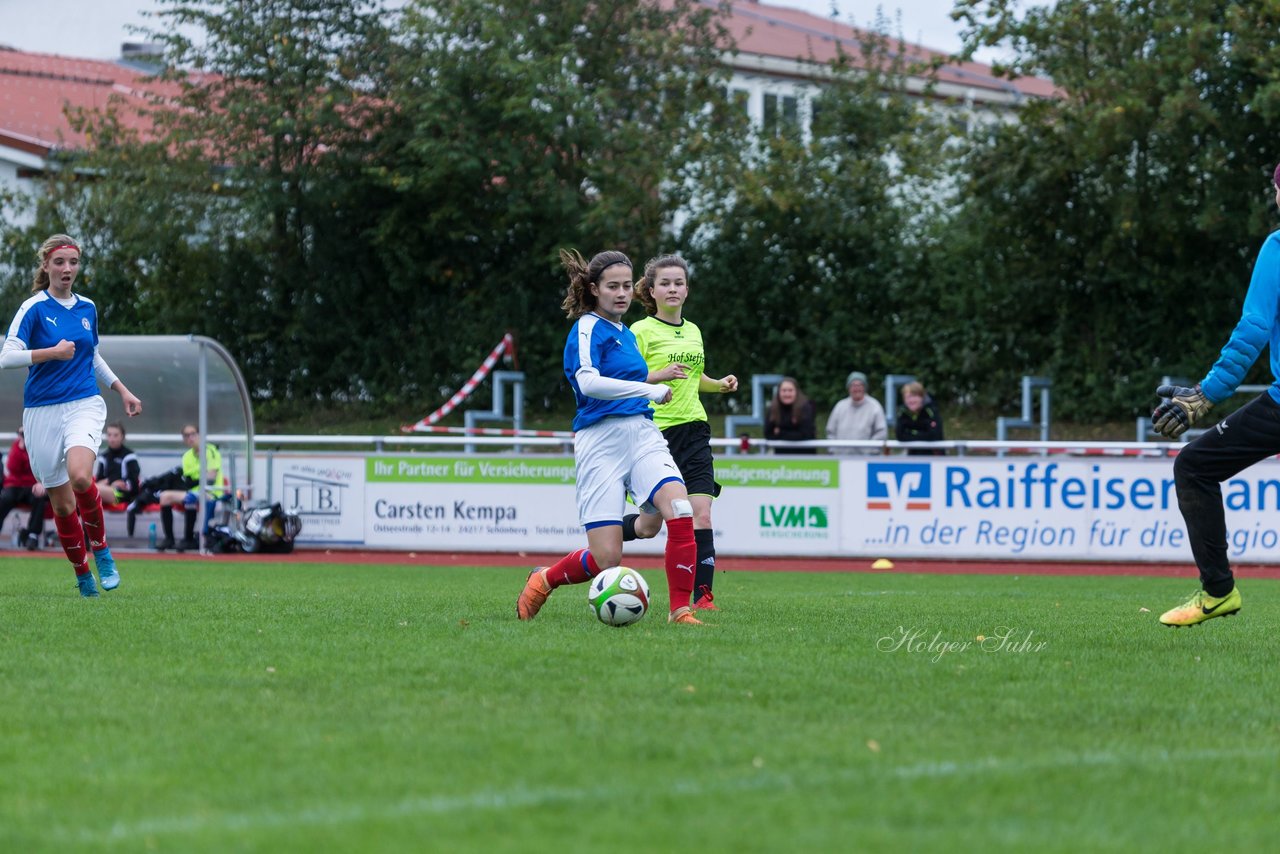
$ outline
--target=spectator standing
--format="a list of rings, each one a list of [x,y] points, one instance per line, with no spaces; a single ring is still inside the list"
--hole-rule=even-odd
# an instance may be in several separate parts
[[[944,440],[943,421],[936,403],[919,382],[909,382],[901,388],[902,404],[896,413],[895,428],[895,436],[899,442],[936,442]],[[907,450],[907,455],[945,455],[945,448],[911,448]]]
[[[854,370],[846,377],[847,398],[841,400],[833,407],[826,425],[826,435],[828,439],[841,440],[885,440],[887,436],[887,421],[882,405],[867,393],[868,383],[866,374]],[[840,447],[832,449],[832,453],[839,455],[879,455],[881,450],[873,448]]]
[[[27,526],[22,533],[21,542],[28,550],[35,550],[38,546],[43,529],[45,511],[48,501],[47,493],[32,471],[25,443],[24,430],[20,426],[17,436],[6,457],[2,489],[0,489],[0,528],[8,515],[16,506],[24,504],[29,506],[31,511]]]
[[[813,404],[801,390],[796,379],[788,376],[783,378],[776,387],[765,416],[764,437],[771,442],[781,441],[787,442],[816,440],[815,412]],[[773,445],[775,454],[816,454],[817,449],[812,447],[789,447]]]

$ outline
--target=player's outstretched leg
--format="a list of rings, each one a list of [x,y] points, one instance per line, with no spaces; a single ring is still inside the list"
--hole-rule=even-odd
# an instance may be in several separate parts
[[[549,567],[540,567],[531,572],[517,601],[517,616],[522,620],[533,619],[546,601],[552,590],[560,586],[585,582],[599,572],[599,567],[588,549],[581,549],[567,555]]]
[[[1203,590],[1199,590],[1183,604],[1164,613],[1159,619],[1163,625],[1174,627],[1192,626],[1213,618],[1233,615],[1240,611],[1242,602],[1241,596],[1237,587],[1233,587],[1231,591],[1222,597],[1214,597]]]

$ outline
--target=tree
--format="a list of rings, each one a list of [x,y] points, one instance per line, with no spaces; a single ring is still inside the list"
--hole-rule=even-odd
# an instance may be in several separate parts
[[[626,250],[638,266],[661,247],[664,228],[685,197],[679,167],[706,149],[728,143],[709,122],[724,110],[725,70],[719,56],[729,45],[715,10],[693,2],[537,0],[516,3],[469,0],[421,0],[406,9],[403,47],[392,66],[388,101],[395,106],[373,162],[388,204],[377,231],[377,245],[404,260],[388,271],[387,288],[412,300],[404,318],[407,334],[422,345],[413,366],[423,379],[421,390],[455,387],[505,331],[516,331],[534,402],[563,402],[567,394],[561,361],[566,324],[559,307],[566,283],[556,260],[560,247],[576,247],[588,256],[606,247]]]
[[[936,364],[929,350],[933,329],[941,320],[931,313],[934,301],[920,275],[930,248],[921,221],[930,215],[942,140],[938,117],[905,91],[908,70],[890,38],[868,38],[860,63],[845,55],[832,66],[832,80],[815,101],[811,136],[784,125],[775,136],[760,128],[753,153],[723,160],[696,200],[682,240],[694,262],[691,310],[713,345],[713,362],[742,376],[758,373],[790,373],[818,400],[842,397],[844,376],[854,367],[872,373],[909,370],[925,374]]]
[[[1278,4],[1194,0],[1099,3],[1065,0],[1019,17],[1007,0],[963,0],[956,13],[968,23],[968,47],[1005,42],[1013,47],[1008,73],[1047,75],[1060,87],[1061,97],[1028,105],[1017,124],[998,126],[976,140],[966,162],[965,200],[955,220],[960,255],[952,268],[975,272],[973,282],[959,284],[985,319],[979,340],[991,358],[974,364],[1012,393],[1019,373],[1046,373],[1070,392],[1055,409],[1070,418],[1111,417],[1149,412],[1153,386],[1162,374],[1202,376],[1238,317],[1253,258],[1266,232],[1268,188],[1277,129]]]
[[[562,399],[562,277],[554,261],[559,247],[627,249],[639,264],[660,245],[662,231],[686,192],[678,167],[698,152],[724,144],[706,123],[723,100],[721,52],[729,45],[714,10],[691,0],[599,3],[580,0],[495,4],[466,0],[421,0],[390,19],[367,0],[164,0],[162,31],[151,34],[167,48],[149,135],[129,134],[111,111],[79,117],[96,143],[52,182],[40,222],[76,222],[93,243],[93,262],[113,331],[197,331],[223,339],[241,363],[254,393],[270,413],[296,402],[362,400],[400,411],[416,412],[459,384],[506,331],[516,331],[535,401]]]
[[[163,0],[159,17],[170,25],[149,34],[165,46],[166,65],[150,83],[149,131],[136,134],[119,121],[120,103],[72,119],[94,141],[91,150],[66,155],[40,204],[36,232],[64,223],[85,236],[88,277],[113,332],[197,332],[220,338],[234,352],[262,403],[357,395],[367,388],[366,378],[349,367],[366,365],[369,342],[351,337],[342,312],[378,281],[368,241],[361,238],[368,141],[379,119],[379,104],[371,94],[386,59],[389,36],[370,0],[269,0],[265,2]],[[201,39],[186,36],[193,28],[204,31]]]

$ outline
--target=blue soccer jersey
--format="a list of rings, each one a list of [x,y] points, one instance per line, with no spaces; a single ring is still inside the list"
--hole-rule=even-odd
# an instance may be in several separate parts
[[[71,308],[64,307],[45,290],[24,301],[13,320],[7,335],[25,343],[27,349],[32,351],[56,346],[63,338],[75,344],[75,353],[72,359],[64,361],[54,360],[31,365],[24,390],[24,407],[33,407],[74,401],[97,395],[99,391],[93,368],[95,350],[98,343],[96,305],[86,297],[73,294],[75,301]]]
[[[608,417],[643,415],[651,420],[652,412],[647,398],[640,397],[611,400],[588,397],[582,393],[575,374],[583,368],[594,368],[603,377],[644,383],[647,379],[649,368],[640,352],[634,334],[623,324],[614,324],[595,314],[586,314],[578,319],[568,336],[564,353],[564,370],[576,396],[577,412],[573,422],[574,431],[581,430]]]
[[[1210,401],[1219,403],[1234,393],[1264,348],[1269,346],[1273,382],[1268,391],[1274,401],[1280,404],[1280,232],[1275,232],[1265,240],[1257,258],[1242,310],[1241,318],[1215,364],[1201,382],[1201,390]]]

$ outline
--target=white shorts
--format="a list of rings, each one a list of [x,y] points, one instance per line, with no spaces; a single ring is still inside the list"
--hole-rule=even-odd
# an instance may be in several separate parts
[[[66,468],[66,452],[73,447],[85,447],[97,455],[101,443],[107,412],[107,405],[100,394],[70,402],[26,408],[22,414],[27,449],[33,474],[47,488],[55,488],[68,482],[70,478]]]
[[[643,511],[653,514],[652,498],[661,486],[670,481],[683,482],[663,436],[651,419],[637,415],[607,418],[575,433],[576,493],[580,523],[587,529],[610,524],[620,524],[625,513],[628,493]]]

